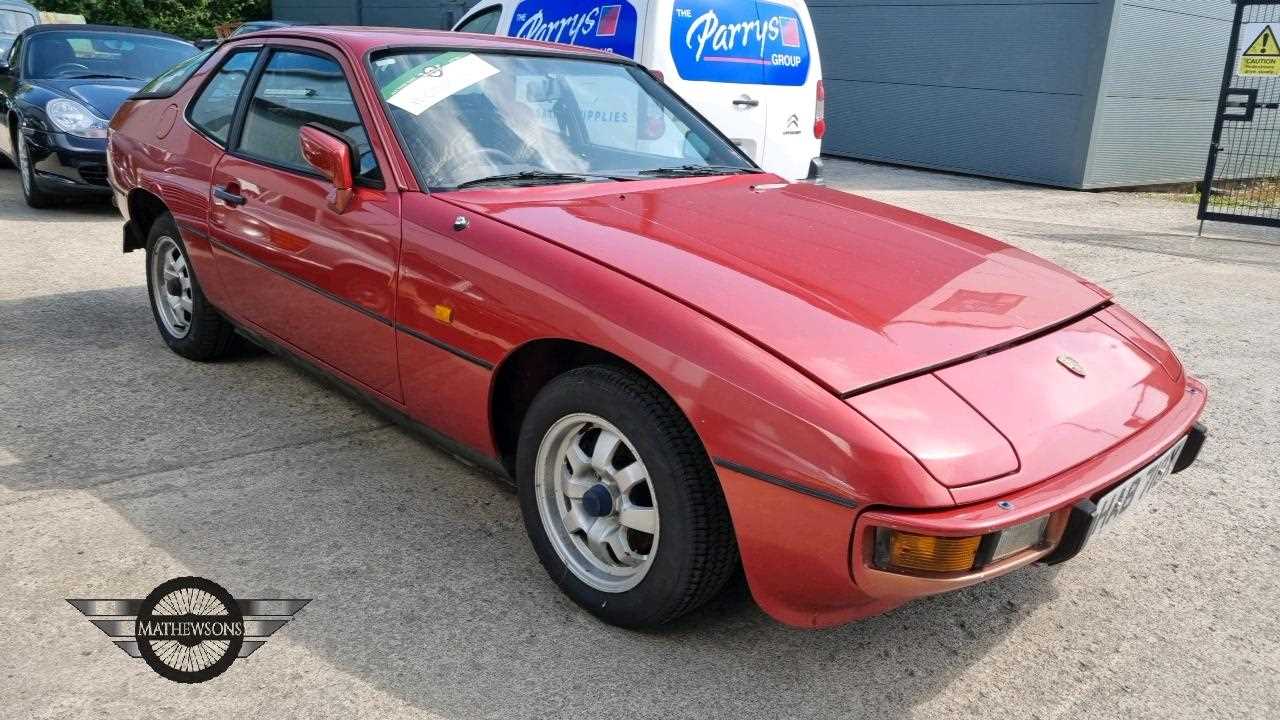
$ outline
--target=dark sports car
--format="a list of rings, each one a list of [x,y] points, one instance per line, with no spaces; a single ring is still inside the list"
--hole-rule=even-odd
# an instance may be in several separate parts
[[[120,105],[163,71],[197,54],[196,47],[172,35],[129,28],[87,25],[36,25],[20,32],[9,51],[0,58],[0,119],[5,120],[0,137],[0,151],[18,166],[25,200],[33,207],[44,207],[63,196],[110,196],[106,178],[107,125]]]

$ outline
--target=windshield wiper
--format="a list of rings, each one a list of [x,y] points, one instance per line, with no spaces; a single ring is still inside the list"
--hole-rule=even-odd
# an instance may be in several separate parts
[[[68,79],[114,79],[137,80],[141,79],[136,77],[112,74],[78,74],[80,75],[64,76]]]
[[[572,173],[552,172],[536,170],[527,170],[516,173],[499,174],[466,181],[456,185],[454,189],[461,189],[491,184],[516,183],[550,184],[563,183],[578,183],[596,180],[606,180],[627,181],[633,178],[585,173]]]
[[[684,165],[676,167],[667,167],[643,170],[638,171],[638,175],[668,177],[686,177],[739,174],[756,174],[761,172],[760,170],[735,166],[707,165]]]

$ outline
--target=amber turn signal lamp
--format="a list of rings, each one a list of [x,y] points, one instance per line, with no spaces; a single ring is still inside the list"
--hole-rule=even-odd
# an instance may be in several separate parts
[[[946,573],[968,571],[973,567],[982,537],[935,537],[902,532],[882,528],[877,531],[877,563],[885,567],[927,572]]]

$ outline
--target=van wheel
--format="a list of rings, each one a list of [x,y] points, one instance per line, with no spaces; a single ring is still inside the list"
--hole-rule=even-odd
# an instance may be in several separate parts
[[[234,329],[207,300],[203,294],[177,227],[171,215],[166,213],[157,219],[151,227],[146,247],[148,292],[154,317],[163,339],[174,352],[191,360],[208,361],[223,357],[231,352],[235,338]]]
[[[739,563],[730,517],[715,473],[690,424],[673,402],[647,379],[623,369],[600,365],[573,370],[551,381],[535,398],[523,422],[517,453],[517,475],[521,509],[528,534],[544,567],[563,592],[585,609],[607,622],[632,629],[663,625],[703,605],[721,590]]]

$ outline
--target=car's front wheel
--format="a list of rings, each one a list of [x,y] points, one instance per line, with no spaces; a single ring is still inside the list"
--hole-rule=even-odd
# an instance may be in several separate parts
[[[19,133],[15,133],[12,139],[16,151],[17,161],[17,170],[19,174],[23,196],[28,206],[37,209],[49,208],[55,201],[55,196],[41,189],[37,182],[29,144]]]
[[[626,627],[650,627],[663,624],[697,608],[716,595],[736,568],[738,557],[730,519],[716,475],[690,424],[675,404],[650,381],[628,370],[607,366],[592,366],[571,371],[550,382],[533,401],[522,427],[517,457],[520,503],[529,538],[551,577],[572,600],[607,622]]]
[[[232,350],[235,339],[234,329],[205,298],[174,220],[166,213],[155,221],[150,231],[146,247],[148,291],[155,321],[166,344],[176,353],[191,360],[208,361],[223,357]]]

